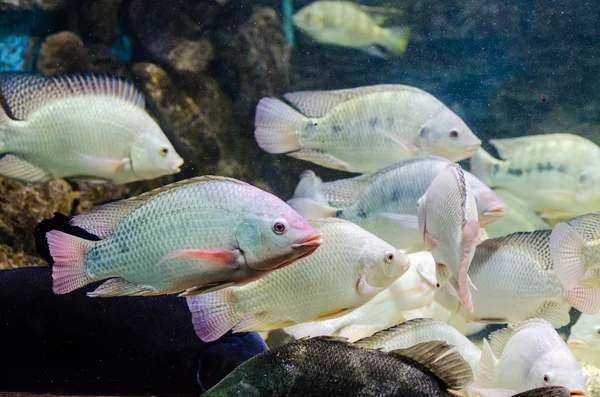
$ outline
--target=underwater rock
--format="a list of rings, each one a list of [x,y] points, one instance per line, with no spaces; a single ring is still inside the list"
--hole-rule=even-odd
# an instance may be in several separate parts
[[[84,0],[81,5],[82,15],[84,22],[83,26],[92,38],[96,40],[107,44],[112,42],[117,38],[119,27],[119,17],[118,13],[122,0]]]
[[[0,11],[11,10],[28,10],[35,9],[52,10],[56,10],[64,8],[70,4],[72,0],[0,0]]]
[[[35,242],[33,236],[33,232],[38,222],[46,218],[51,218],[54,212],[69,214],[73,203],[74,193],[70,185],[62,179],[52,181],[41,185],[27,184],[0,177],[0,269],[6,268],[43,265],[44,261],[36,255]]]
[[[213,48],[211,42],[205,39],[196,41],[184,40],[178,43],[167,52],[166,58],[172,67],[179,72],[184,73],[198,73],[206,70],[213,57]]]

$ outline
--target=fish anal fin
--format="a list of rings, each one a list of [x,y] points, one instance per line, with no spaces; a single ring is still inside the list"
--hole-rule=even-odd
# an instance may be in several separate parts
[[[539,210],[541,217],[547,219],[568,219],[572,218],[573,214],[569,211],[553,208],[547,208]],[[558,194],[555,192],[551,196],[560,201],[575,201],[575,196],[567,194],[565,195]]]
[[[535,312],[530,315],[529,318],[540,318],[544,319],[548,321],[556,328],[558,328],[568,324],[570,320],[569,312],[568,308],[559,303],[551,301],[547,301]]]
[[[340,309],[336,309],[331,311],[327,313],[322,314],[312,321],[322,321],[331,319],[339,317],[352,311],[355,308],[342,308]]]
[[[478,387],[485,388],[489,388],[493,387],[493,379],[495,367],[497,359],[488,341],[484,337],[482,347],[482,352],[474,384]]]
[[[87,293],[87,297],[105,297],[128,296],[147,296],[158,295],[159,293],[155,288],[145,285],[140,285],[129,282],[121,278],[114,278],[106,281],[98,287],[92,292]]]
[[[296,324],[294,322],[289,320],[279,319],[265,312],[262,312],[242,319],[238,324],[233,327],[233,332],[267,331],[291,326]]]
[[[7,154],[3,156],[0,155],[0,175],[23,182],[34,183],[42,183],[54,179],[50,172],[27,161],[13,154]]]
[[[312,162],[319,165],[326,167],[340,170],[345,171],[354,172],[353,168],[347,163],[337,158],[332,155],[319,150],[313,149],[304,148],[298,151],[286,154],[291,157],[303,160]]]

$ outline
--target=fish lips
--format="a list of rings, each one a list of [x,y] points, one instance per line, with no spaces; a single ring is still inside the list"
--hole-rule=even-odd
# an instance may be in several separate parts
[[[479,222],[481,227],[485,227],[493,223],[502,218],[504,214],[507,206],[503,203],[492,207],[482,214],[482,216]]]
[[[588,343],[582,340],[578,339],[570,339],[567,343],[567,344],[569,348],[580,349],[589,349],[590,347]]]

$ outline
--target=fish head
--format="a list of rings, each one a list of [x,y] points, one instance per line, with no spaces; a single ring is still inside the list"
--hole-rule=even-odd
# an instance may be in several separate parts
[[[171,143],[157,125],[158,132],[154,131],[145,132],[138,134],[131,147],[130,157],[133,171],[135,175],[142,179],[151,179],[179,172],[183,161],[174,148]]]
[[[376,237],[372,235],[373,241],[362,243],[363,248],[361,252],[359,273],[364,274],[367,284],[372,287],[379,288],[386,288],[409,270],[411,262],[408,255]]]
[[[578,193],[576,196],[576,200],[584,202],[588,202],[592,200],[597,200],[600,195],[600,173],[596,164],[583,170],[578,179]]]
[[[465,177],[472,190],[475,200],[477,208],[479,223],[481,227],[485,227],[493,223],[502,218],[506,209],[506,205],[495,192],[479,179],[470,173],[465,171]]]
[[[528,389],[547,386],[563,386],[569,389],[573,395],[573,393],[581,392],[585,390],[585,376],[579,367],[574,357],[566,346],[553,346],[544,342],[542,354],[537,357],[533,362],[527,375],[527,385]]]
[[[324,29],[325,25],[326,15],[320,7],[316,4],[312,4],[303,8],[299,11],[293,15],[292,19],[295,26],[302,31],[307,32],[316,31]]]
[[[482,142],[475,135],[461,118],[453,112],[448,107],[444,106],[434,113],[433,117],[424,124],[419,131],[420,146],[425,154],[436,155],[457,162],[470,157],[480,148]]]
[[[242,222],[236,230],[236,237],[240,251],[244,257],[246,265],[253,269],[267,271],[285,266],[313,253],[322,243],[322,235],[320,231],[314,228],[300,215],[285,203],[274,196],[268,195],[265,200],[268,210],[264,209],[246,214]]]
[[[597,366],[600,365],[600,314],[590,315],[582,314],[576,323],[571,329],[569,338],[567,344],[574,356],[584,361]]]

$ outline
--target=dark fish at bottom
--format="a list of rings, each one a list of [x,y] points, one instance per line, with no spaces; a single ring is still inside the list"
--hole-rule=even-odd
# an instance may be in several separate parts
[[[358,347],[347,342],[341,338],[319,337],[310,339],[296,341],[265,352],[247,361],[202,396],[251,396],[270,397],[317,396],[408,397],[454,396],[447,389],[461,390],[473,381],[472,370],[457,352],[451,351],[452,347],[441,341],[426,342],[406,349],[400,349],[388,353],[377,350]]]

